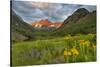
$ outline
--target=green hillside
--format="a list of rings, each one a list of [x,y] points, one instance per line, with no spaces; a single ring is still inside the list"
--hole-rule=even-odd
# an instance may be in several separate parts
[[[78,15],[75,14],[77,12],[73,13],[71,16],[68,17],[68,19],[65,20],[63,26],[52,33],[51,35],[54,35],[54,36],[64,36],[64,35],[71,34],[71,35],[79,34],[80,33],[80,34],[96,33],[96,11],[94,11],[89,13],[87,12],[86,14],[83,15],[83,16],[80,13],[77,13]],[[79,18],[78,17],[80,17],[80,15],[83,17]],[[83,13],[86,13],[83,11]],[[58,32],[59,34],[57,34]],[[75,17],[77,17],[75,18]],[[82,12],[82,11],[81,11]],[[73,16],[74,15],[74,16]],[[77,19],[76,19],[77,18]]]
[[[84,8],[79,8],[81,9],[76,10],[73,14],[66,19],[65,18],[64,24],[70,23],[68,24],[75,23],[80,19],[86,16],[89,12],[88,10]]]
[[[20,40],[24,40],[32,38],[34,38],[34,33],[33,35],[34,31],[33,27],[32,27],[28,24],[23,21],[12,9],[11,18],[12,18],[11,22],[12,26],[11,24],[12,32],[12,36],[13,34],[12,39],[13,40],[15,41]],[[20,38],[20,39],[19,40],[19,38]]]

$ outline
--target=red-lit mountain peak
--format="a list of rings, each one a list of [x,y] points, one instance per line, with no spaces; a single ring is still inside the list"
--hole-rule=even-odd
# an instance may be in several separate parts
[[[50,26],[48,25],[53,24],[47,19],[43,19],[45,20],[41,20],[37,23],[40,24],[41,24],[45,26]]]
[[[40,28],[45,27],[52,28],[50,27],[58,28],[63,24],[60,22],[52,22],[47,19],[42,19],[42,20],[32,23],[32,26]]]

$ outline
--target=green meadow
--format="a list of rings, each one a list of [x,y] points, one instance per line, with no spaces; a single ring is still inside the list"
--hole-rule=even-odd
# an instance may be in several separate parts
[[[81,62],[85,62],[96,61],[96,34],[88,34],[86,35],[82,34],[78,34],[74,36],[68,35],[67,35],[63,37],[51,38],[51,39],[35,40],[28,41],[14,42],[12,44],[12,65],[15,66],[31,65],[49,64],[53,64],[57,63],[55,64],[62,63],[70,63]]]

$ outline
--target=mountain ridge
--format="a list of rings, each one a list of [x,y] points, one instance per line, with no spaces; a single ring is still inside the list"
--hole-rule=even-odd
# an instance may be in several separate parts
[[[81,8],[77,10],[75,11],[77,12],[75,12],[66,19],[65,20],[63,23],[63,25],[52,33],[51,35],[57,36],[55,35],[59,36],[55,33],[58,33],[62,35],[65,35],[70,34],[74,35],[78,33],[86,34],[87,33],[96,33],[96,28],[95,30],[96,26],[96,11],[90,12],[84,8],[85,9]],[[86,29],[87,27],[88,29],[89,30]],[[93,31],[91,31],[92,29]],[[94,30],[93,29],[94,27]]]
[[[37,21],[32,23],[31,25],[36,28],[36,27],[39,28],[45,27],[52,28],[56,28],[56,29],[60,27],[62,24],[62,22],[51,22],[51,21],[47,19],[43,19],[39,21]]]

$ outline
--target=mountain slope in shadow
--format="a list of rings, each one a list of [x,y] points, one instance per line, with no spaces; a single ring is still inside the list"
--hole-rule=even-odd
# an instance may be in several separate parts
[[[11,21],[12,35],[12,40],[15,41],[21,41],[34,38],[34,30],[32,26],[24,22],[12,9],[11,14]]]
[[[62,26],[63,27],[61,27],[53,32],[51,35],[56,36],[63,36],[69,34],[73,35],[78,34],[85,34],[92,33],[96,33],[96,11],[90,12],[84,8],[80,8],[77,10],[70,16],[66,19],[65,20]],[[57,34],[58,33],[60,34]]]

